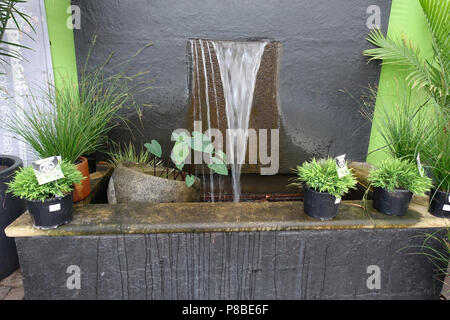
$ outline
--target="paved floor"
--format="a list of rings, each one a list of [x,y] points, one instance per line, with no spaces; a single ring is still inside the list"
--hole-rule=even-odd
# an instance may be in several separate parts
[[[24,292],[20,270],[18,270],[10,276],[1,281],[0,282],[0,300],[23,300],[24,296]],[[450,300],[450,278],[447,276],[446,283],[443,289],[441,298],[446,300]]]
[[[0,281],[0,300],[23,300],[24,296],[24,292],[20,270],[18,270],[8,277]]]

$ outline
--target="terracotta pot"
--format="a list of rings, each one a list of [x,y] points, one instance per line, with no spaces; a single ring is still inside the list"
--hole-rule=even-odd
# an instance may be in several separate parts
[[[83,177],[87,178],[83,180],[81,184],[77,184],[74,186],[73,197],[73,203],[78,202],[86,198],[90,193],[91,189],[89,175],[89,171],[88,162],[87,158],[83,157],[78,158],[79,163],[77,164],[76,165],[77,169],[82,173]]]

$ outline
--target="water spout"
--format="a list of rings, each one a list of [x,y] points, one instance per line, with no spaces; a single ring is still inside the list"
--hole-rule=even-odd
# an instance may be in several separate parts
[[[247,145],[249,123],[257,74],[260,66],[262,56],[267,42],[259,41],[233,42],[235,41],[212,41],[219,65],[224,94],[226,106],[227,123],[229,132],[236,134],[227,134],[227,156],[231,164],[231,169],[234,199],[235,202],[239,202],[241,191],[240,179],[242,166],[245,160]]]

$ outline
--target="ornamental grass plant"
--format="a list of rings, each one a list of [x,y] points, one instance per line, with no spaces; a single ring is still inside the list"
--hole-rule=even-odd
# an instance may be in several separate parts
[[[336,163],[333,158],[319,159],[313,158],[312,160],[296,167],[293,172],[298,175],[291,180],[295,181],[291,185],[302,187],[304,183],[316,191],[329,193],[337,198],[341,198],[345,194],[351,189],[355,189],[357,182],[356,178],[353,175],[351,169],[349,174],[339,178],[336,167]]]
[[[432,180],[423,173],[421,174],[416,164],[403,159],[387,159],[378,164],[376,168],[369,173],[368,179],[372,186],[385,189],[390,192],[400,189],[408,190],[414,194],[422,195],[429,190],[432,184]]]

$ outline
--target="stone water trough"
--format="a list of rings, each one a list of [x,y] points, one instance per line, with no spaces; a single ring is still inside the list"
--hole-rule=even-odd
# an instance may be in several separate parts
[[[442,277],[437,276],[433,265],[424,255],[418,254],[425,233],[444,232],[450,225],[449,220],[434,217],[427,213],[426,198],[414,198],[405,217],[391,217],[372,210],[366,214],[357,199],[342,201],[337,218],[331,221],[317,221],[305,215],[302,201],[221,203],[134,203],[110,205],[101,203],[81,205],[75,209],[74,219],[70,224],[46,231],[33,228],[30,216],[27,212],[6,228],[6,235],[15,237],[22,271],[26,299],[438,299],[442,288]],[[105,185],[108,175],[99,180]]]

